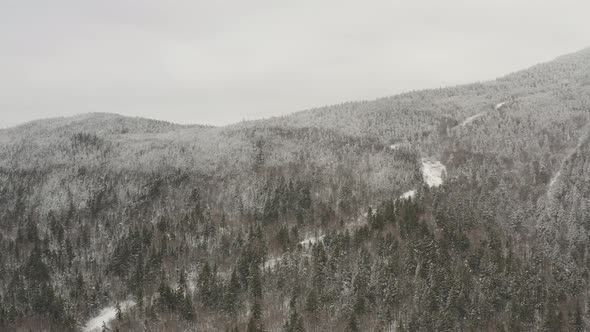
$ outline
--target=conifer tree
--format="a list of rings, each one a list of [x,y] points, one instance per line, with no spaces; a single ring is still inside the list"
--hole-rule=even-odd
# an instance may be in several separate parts
[[[298,314],[297,309],[297,295],[293,294],[290,301],[289,308],[289,314],[288,318],[283,327],[285,332],[304,332],[305,330],[302,317]]]
[[[116,319],[119,321],[121,321],[123,317],[121,307],[119,302],[117,302],[115,306],[116,314]]]

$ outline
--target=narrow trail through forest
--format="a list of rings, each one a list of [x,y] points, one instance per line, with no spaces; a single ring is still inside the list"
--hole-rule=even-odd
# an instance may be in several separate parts
[[[585,130],[586,133],[581,136],[577,144],[566,156],[562,161],[560,166],[557,171],[552,178],[548,186],[546,196],[550,199],[554,197],[556,188],[559,183],[561,176],[565,166],[571,161],[582,146],[590,141],[590,123]]]
[[[456,127],[465,127],[479,118],[484,116],[488,114],[492,111],[488,110],[488,111],[481,112],[466,118]],[[497,111],[503,108],[507,105],[507,102],[501,102],[499,103],[494,105],[493,107],[493,111],[495,111]]]

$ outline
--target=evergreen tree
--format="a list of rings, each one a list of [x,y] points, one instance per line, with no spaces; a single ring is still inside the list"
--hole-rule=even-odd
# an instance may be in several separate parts
[[[237,273],[234,268],[231,275],[228,286],[224,289],[226,290],[224,302],[224,310],[229,314],[235,314],[239,308],[239,300],[240,286]]]
[[[262,296],[262,282],[261,278],[260,269],[257,265],[253,265],[251,268],[251,281],[249,282],[251,295],[255,298],[261,298]]]
[[[358,325],[358,323],[355,315],[352,315],[348,323],[346,330],[348,332],[358,332],[360,331]]]
[[[179,299],[180,300],[188,294],[187,289],[188,291],[186,276],[186,272],[183,266],[180,270],[179,274],[179,278],[177,284],[176,294]]]
[[[123,317],[121,307],[119,302],[117,302],[115,306],[116,314],[116,319],[119,321],[121,321]]]
[[[158,289],[159,295],[159,304],[162,310],[167,311],[172,311],[176,309],[178,303],[178,299],[175,293],[170,286],[167,285],[166,279],[164,274],[162,274],[160,285]]]
[[[290,304],[290,310],[288,318],[283,327],[285,332],[304,332],[305,330],[302,317],[298,314],[297,309],[297,295],[295,294],[291,297]]]
[[[205,307],[212,308],[216,305],[217,295],[217,284],[216,277],[208,262],[205,262],[202,268],[197,281],[197,289],[201,299],[201,301]]]
[[[247,327],[247,332],[265,332],[263,325],[262,320],[262,307],[259,299],[255,298],[252,303],[251,310],[251,315]]]
[[[25,275],[29,281],[37,284],[49,282],[50,278],[49,269],[42,259],[42,254],[40,248],[36,244],[31,253],[28,261],[25,267]]]
[[[305,304],[305,309],[308,314],[312,317],[316,317],[319,310],[319,301],[317,295],[316,289],[312,285],[312,289],[309,291]]]
[[[181,314],[184,319],[191,321],[195,318],[195,314],[192,302],[190,296],[184,296],[184,297],[181,308]]]

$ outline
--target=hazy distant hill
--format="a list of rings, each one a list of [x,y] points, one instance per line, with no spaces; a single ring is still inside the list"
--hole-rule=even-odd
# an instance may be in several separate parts
[[[100,319],[120,330],[170,330],[196,328],[200,330],[343,330],[516,330],[579,331],[588,329],[588,244],[590,193],[587,157],[590,126],[590,48],[493,81],[441,89],[412,92],[371,101],[347,103],[300,112],[291,115],[221,127],[189,126],[102,113],[36,121],[0,132],[0,329],[79,329],[106,307]],[[435,165],[442,174],[442,186],[433,185],[427,169]],[[126,303],[121,318],[108,322],[117,302]]]

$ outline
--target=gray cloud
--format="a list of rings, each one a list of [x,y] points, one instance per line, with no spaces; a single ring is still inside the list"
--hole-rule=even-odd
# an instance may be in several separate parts
[[[225,124],[242,120],[283,114],[311,107],[351,100],[375,98],[413,89],[429,88],[489,79],[589,46],[590,20],[585,16],[590,10],[588,1],[563,0],[556,2],[534,0],[444,1],[317,1],[305,0],[293,2],[263,1],[171,1],[142,0],[96,1],[64,0],[50,1],[5,0],[0,15],[0,126],[9,126],[36,118],[96,111],[162,119],[183,123]]]

